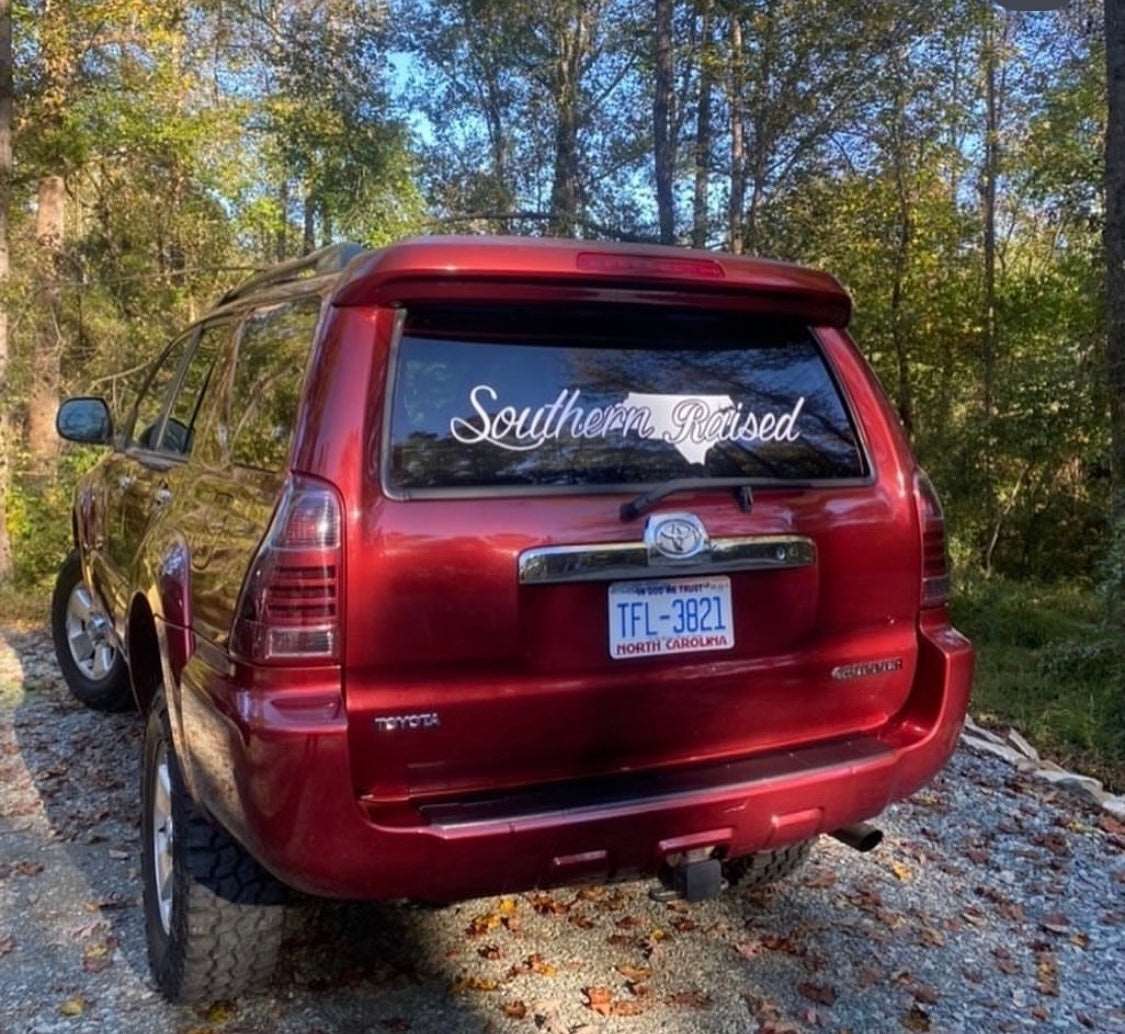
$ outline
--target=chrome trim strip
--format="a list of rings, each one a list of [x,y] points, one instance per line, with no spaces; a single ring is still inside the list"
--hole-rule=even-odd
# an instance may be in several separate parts
[[[810,566],[816,563],[816,547],[812,540],[804,536],[772,535],[712,539],[710,553],[689,564],[677,565],[650,565],[646,545],[641,542],[549,547],[527,550],[520,554],[518,564],[520,584],[546,584],[704,575],[747,570],[780,570]]]

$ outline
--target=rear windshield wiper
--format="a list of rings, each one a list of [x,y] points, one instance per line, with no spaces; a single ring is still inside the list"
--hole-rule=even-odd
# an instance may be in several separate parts
[[[630,501],[622,505],[620,512],[621,520],[626,522],[634,520],[648,512],[667,496],[684,491],[724,488],[734,490],[739,504],[743,512],[749,513],[753,507],[752,478],[690,478],[671,480],[654,486]]]

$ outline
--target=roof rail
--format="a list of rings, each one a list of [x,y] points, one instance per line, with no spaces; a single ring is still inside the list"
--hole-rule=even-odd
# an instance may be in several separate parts
[[[352,259],[368,250],[363,245],[349,242],[330,245],[300,257],[274,265],[252,276],[225,293],[218,304],[224,305],[266,287],[343,270]]]

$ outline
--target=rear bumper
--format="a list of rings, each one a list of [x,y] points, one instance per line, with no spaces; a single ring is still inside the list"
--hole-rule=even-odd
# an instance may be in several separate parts
[[[944,764],[956,745],[968,702],[973,668],[973,647],[937,613],[922,620],[917,676],[907,705],[888,725],[874,733],[728,764],[602,783],[536,790],[513,797],[480,799],[425,809],[405,826],[372,816],[357,798],[349,765],[346,721],[338,692],[240,687],[194,659],[185,667],[181,684],[188,767],[196,796],[275,876],[301,891],[330,897],[445,901],[587,879],[611,878],[654,872],[668,854],[699,846],[721,846],[731,857],[792,843],[873,816],[926,783]]]

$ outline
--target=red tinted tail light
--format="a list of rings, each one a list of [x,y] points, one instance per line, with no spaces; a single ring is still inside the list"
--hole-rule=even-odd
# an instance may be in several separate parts
[[[920,469],[915,472],[915,492],[921,529],[922,552],[921,575],[921,607],[930,608],[943,606],[948,602],[950,590],[949,566],[946,546],[944,514],[939,498],[929,477]]]
[[[340,631],[341,513],[338,497],[331,488],[310,478],[295,475],[288,480],[267,533],[244,582],[231,635],[232,651],[249,661],[273,663],[299,663],[338,660]]]

